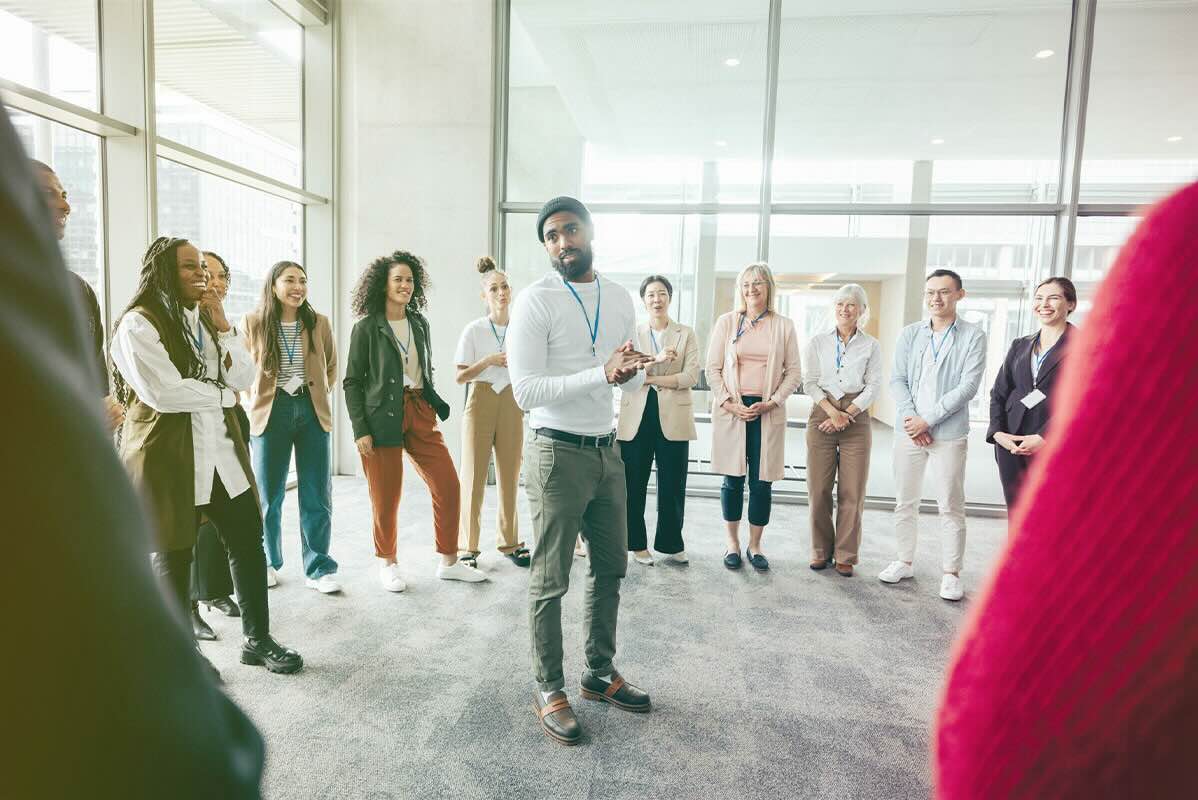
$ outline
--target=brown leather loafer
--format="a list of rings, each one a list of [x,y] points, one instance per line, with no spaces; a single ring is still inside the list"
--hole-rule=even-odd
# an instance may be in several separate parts
[[[609,703],[621,709],[632,712],[643,713],[650,711],[651,707],[650,697],[647,693],[627,682],[613,670],[610,684],[601,679],[584,675],[581,682],[582,696],[586,699]]]
[[[571,746],[578,744],[581,738],[581,728],[564,692],[560,691],[550,694],[548,701],[543,700],[541,692],[537,691],[534,694],[533,708],[539,719],[543,731],[550,738],[564,745]]]
[[[848,564],[843,564],[837,563],[834,568],[839,575],[843,577],[851,577],[853,574],[853,566]]]
[[[833,562],[829,559],[813,559],[809,565],[811,569],[817,571],[822,570],[831,565]]]

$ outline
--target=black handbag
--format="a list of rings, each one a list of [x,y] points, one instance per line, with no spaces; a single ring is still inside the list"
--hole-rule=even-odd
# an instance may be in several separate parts
[[[240,427],[243,441],[248,448],[250,441],[250,424],[247,413],[239,401],[233,406],[234,413],[238,420]]]

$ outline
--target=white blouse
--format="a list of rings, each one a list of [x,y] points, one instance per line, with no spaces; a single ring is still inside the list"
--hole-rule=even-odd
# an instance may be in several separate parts
[[[848,393],[860,393],[853,403],[863,411],[873,403],[882,381],[882,358],[880,344],[875,338],[859,330],[850,339],[846,346],[841,341],[837,330],[833,330],[814,335],[807,345],[803,360],[804,365],[803,384],[804,391],[816,404],[826,396],[838,400]]]

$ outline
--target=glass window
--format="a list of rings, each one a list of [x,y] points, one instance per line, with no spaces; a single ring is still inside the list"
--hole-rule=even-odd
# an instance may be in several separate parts
[[[1113,265],[1124,245],[1141,221],[1139,217],[1082,217],[1077,220],[1074,250],[1074,264],[1072,277],[1078,292],[1078,307],[1070,317],[1071,323],[1082,324],[1092,306],[1092,300],[1099,286]]]
[[[157,123],[159,134],[200,151],[297,186],[302,184],[302,28],[267,0],[227,0],[218,4],[193,0],[155,0],[154,7]]]
[[[98,110],[97,36],[97,0],[0,0],[0,77],[30,87],[91,110]]]
[[[158,227],[161,234],[188,238],[203,249],[216,252],[226,260],[232,276],[226,307],[231,319],[238,319],[256,306],[269,268],[280,259],[302,262],[303,242],[303,209],[299,204],[159,158],[158,163]]]
[[[1128,3],[1121,0],[1099,0],[1096,13],[1080,197],[1083,202],[1151,203],[1173,189],[1198,177],[1198,105],[1192,101],[1194,87],[1198,81],[1198,50],[1193,44],[1198,35],[1198,3]]]
[[[759,0],[731,3],[660,2],[636,4],[572,3],[564,14],[561,4],[539,0],[515,0],[511,3],[507,201],[541,201],[565,193],[590,201],[651,202],[758,201],[766,68],[768,1]]]
[[[61,245],[67,266],[86,280],[96,292],[99,298],[103,298],[102,279],[103,250],[102,243],[103,219],[99,137],[31,115],[9,109],[10,118],[27,153],[53,168],[67,193],[67,200],[71,208]]]
[[[926,4],[891,3],[880,13],[872,5],[786,0],[783,9],[772,195],[775,202],[1026,202],[1055,200],[1071,9],[1070,1],[957,2],[950,11],[930,13]]]

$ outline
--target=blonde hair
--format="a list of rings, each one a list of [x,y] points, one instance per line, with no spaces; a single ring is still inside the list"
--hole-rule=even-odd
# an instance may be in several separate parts
[[[750,274],[764,279],[767,285],[766,309],[770,312],[776,312],[776,284],[769,266],[764,262],[754,262],[742,269],[738,275],[734,289],[734,310],[738,313],[746,313],[747,307],[741,290],[741,286]]]
[[[834,293],[831,300],[831,311],[833,315],[833,325],[836,325],[835,310],[837,303],[846,300],[852,301],[859,307],[860,313],[856,324],[859,330],[870,320],[870,313],[867,295],[863,287],[854,283],[841,285]]]

